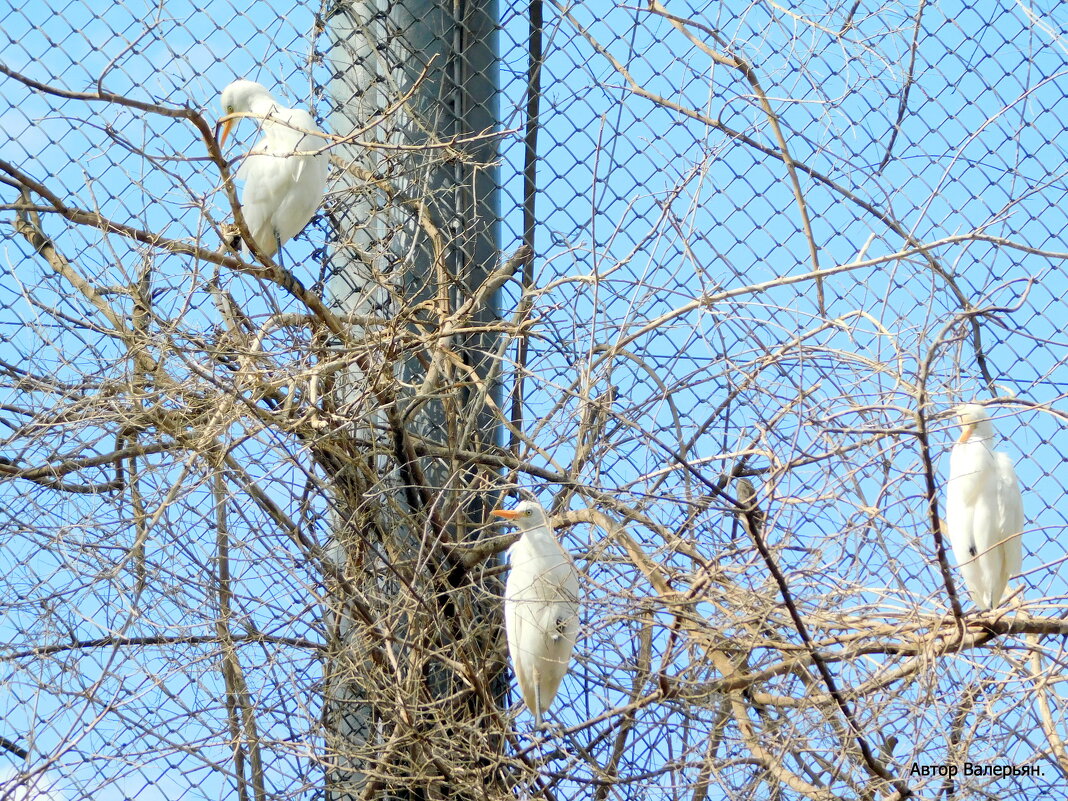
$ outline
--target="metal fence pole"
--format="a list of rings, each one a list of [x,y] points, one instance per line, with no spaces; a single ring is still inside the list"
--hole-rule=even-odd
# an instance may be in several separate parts
[[[333,220],[335,235],[330,296],[344,312],[360,317],[391,320],[402,310],[430,302],[439,311],[458,308],[483,282],[498,260],[498,185],[496,141],[491,134],[498,126],[496,43],[496,4],[491,0],[432,2],[425,0],[374,0],[338,4],[329,22],[331,79],[329,90],[335,109],[329,120],[333,133],[357,140],[336,150],[343,169]],[[368,790],[362,755],[377,736],[378,709],[351,673],[336,665],[327,667],[327,696],[328,794],[331,801],[357,797]],[[382,548],[415,551],[419,534],[403,478],[398,473],[383,409],[367,408],[366,440],[370,445],[372,470],[394,496],[369,512],[377,521],[368,527],[368,508],[349,504],[336,520],[337,553],[343,561],[381,532],[394,541]],[[447,399],[424,403],[404,422],[424,440],[447,445],[457,438],[465,389]],[[464,335],[447,344],[482,377],[487,374],[494,337]],[[458,490],[464,481],[445,460],[422,458],[419,465],[430,486],[439,491]],[[380,561],[362,561],[368,581],[377,583],[381,603],[388,604],[396,589]],[[424,380],[425,366],[414,358],[401,358],[394,369],[403,386],[416,387]],[[460,512],[446,521],[454,538],[465,538],[464,521],[483,517],[472,501],[458,501]],[[359,647],[343,612],[336,628],[340,660],[345,663]],[[491,413],[478,414],[474,444],[495,445],[499,435]],[[363,376],[351,374],[342,393],[351,400],[360,395]],[[429,675],[432,692],[446,693],[448,676]],[[475,318],[483,321],[496,313],[484,307]],[[400,620],[395,631],[402,634],[413,621]]]

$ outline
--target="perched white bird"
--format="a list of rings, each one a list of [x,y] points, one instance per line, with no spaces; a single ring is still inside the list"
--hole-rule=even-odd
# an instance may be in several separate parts
[[[963,432],[951,452],[949,481],[947,486],[946,523],[955,556],[973,601],[981,609],[991,609],[999,604],[1010,576],[1020,572],[1022,557],[1022,530],[1024,523],[1022,499],[1016,474],[1008,455],[992,451],[994,431],[986,410],[977,404],[964,404],[955,409]]]
[[[222,91],[221,99],[224,115],[220,120],[223,126],[219,142],[222,146],[235,122],[243,114],[251,114],[258,118],[264,137],[243,161],[236,176],[245,183],[240,202],[243,214],[255,242],[266,255],[273,256],[284,242],[296,235],[305,227],[321,203],[326,186],[329,157],[326,152],[317,152],[326,145],[325,138],[305,131],[318,132],[313,118],[308,112],[279,105],[262,84],[247,80],[236,80]]]
[[[535,718],[536,727],[542,726],[542,716],[550,706],[567,671],[571,654],[577,638],[579,623],[578,611],[579,583],[578,573],[570,556],[557,541],[544,509],[535,501],[523,501],[512,510],[497,509],[492,513],[512,521],[521,529],[521,538],[508,550],[511,569],[506,583],[504,604],[505,624],[510,656],[524,702]]]

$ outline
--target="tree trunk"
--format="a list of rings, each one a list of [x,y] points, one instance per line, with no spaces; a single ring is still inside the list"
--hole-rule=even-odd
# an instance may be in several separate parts
[[[354,139],[334,152],[343,178],[334,188],[331,299],[354,320],[355,337],[369,343],[361,369],[341,378],[334,394],[340,412],[354,421],[341,451],[321,459],[333,479],[335,501],[331,560],[341,569],[330,585],[325,701],[327,799],[340,801],[365,797],[462,798],[490,784],[496,764],[478,764],[474,755],[498,752],[500,724],[493,677],[502,675],[496,588],[482,578],[482,565],[467,569],[448,547],[476,535],[484,517],[483,492],[493,486],[494,471],[458,460],[457,450],[477,453],[498,444],[489,356],[497,341],[490,334],[450,334],[448,327],[498,264],[496,140],[489,135],[497,126],[495,3],[341,2],[329,21],[333,133]],[[493,301],[463,311],[464,327],[496,317]]]

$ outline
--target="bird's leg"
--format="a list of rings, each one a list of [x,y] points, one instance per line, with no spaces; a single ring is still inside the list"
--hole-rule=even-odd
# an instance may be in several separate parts
[[[279,266],[285,268],[282,260],[281,239],[276,229],[274,233],[276,243],[276,247],[275,258],[279,265]]]

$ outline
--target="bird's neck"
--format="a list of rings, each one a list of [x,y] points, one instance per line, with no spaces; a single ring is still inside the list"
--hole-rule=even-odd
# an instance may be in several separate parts
[[[523,532],[523,537],[531,549],[538,552],[558,549],[559,545],[551,529],[541,526]]]
[[[258,117],[269,117],[278,108],[276,103],[271,97],[254,97],[249,104],[249,112]]]

